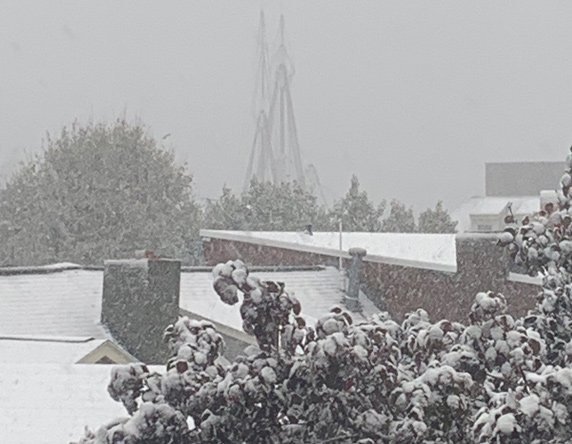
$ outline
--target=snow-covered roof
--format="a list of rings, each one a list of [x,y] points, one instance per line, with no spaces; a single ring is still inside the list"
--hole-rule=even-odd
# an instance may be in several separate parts
[[[30,347],[46,348],[44,357],[52,351],[68,362],[76,346],[82,348],[79,342],[87,337],[102,339],[111,338],[100,323],[103,285],[103,270],[67,269],[63,268],[56,272],[33,274],[0,275],[0,356],[2,356],[2,347],[18,346],[9,342],[24,337],[35,339],[38,343]],[[286,290],[293,293],[301,300],[303,312],[310,322],[326,314],[333,305],[342,304],[341,277],[337,270],[329,266],[316,269],[302,270],[253,272],[254,275],[266,280],[286,282]],[[180,286],[180,308],[242,333],[241,321],[238,306],[229,306],[222,303],[212,287],[213,278],[211,271],[182,271]],[[362,306],[366,316],[378,311],[370,300],[362,296]],[[46,341],[39,343],[43,339],[76,341],[73,347]],[[12,362],[27,362],[23,356]],[[1,337],[8,338],[3,346]],[[356,319],[360,319],[360,314],[355,314]]]
[[[0,371],[0,442],[12,444],[48,444],[77,442],[82,435],[86,425],[93,430],[115,418],[127,416],[122,404],[112,400],[107,391],[107,386],[110,380],[111,366],[87,365],[58,365],[54,364],[38,365],[1,363]]]
[[[539,211],[540,207],[540,196],[501,197],[495,196],[487,196],[483,197],[473,197],[462,203],[458,208],[451,212],[451,217],[459,222],[456,229],[461,232],[471,230],[471,225],[470,216],[501,215],[506,208],[508,203],[512,203],[512,212],[516,215],[525,215],[532,214]]]
[[[483,198],[473,199],[473,205],[471,209],[470,214],[477,215],[482,215],[499,214],[505,210],[509,202],[512,202],[508,198],[500,197],[487,197]]]
[[[478,215],[500,214],[506,209],[508,204],[511,203],[513,213],[518,214],[529,214],[540,211],[540,196],[531,196],[529,197],[488,197],[472,198],[472,207],[469,214]]]
[[[363,260],[368,261],[453,272],[456,271],[456,246],[454,234],[394,233],[344,232],[341,237],[342,241],[341,251],[343,257],[349,257],[348,250],[357,247],[367,249],[367,255]],[[299,232],[230,231],[216,230],[201,230],[200,235],[204,238],[211,238],[243,242],[267,246],[334,256],[340,256],[340,232],[315,232],[311,235]]]
[[[542,285],[543,280],[541,275],[535,276],[531,276],[523,274],[518,273],[510,272],[508,276],[509,281],[522,283],[539,286],[543,286]]]
[[[13,335],[47,335],[63,337],[90,337],[101,339],[109,337],[100,322],[103,275],[101,271],[63,268],[56,272],[47,272],[0,275],[0,336]]]
[[[323,316],[335,305],[341,305],[343,297],[341,278],[338,270],[332,267],[327,267],[321,270],[303,271],[253,272],[251,273],[263,280],[285,282],[287,291],[295,296],[300,300],[302,307],[302,314],[309,323],[313,323],[319,318]],[[211,273],[183,272],[181,276],[180,307],[199,316],[227,326],[240,332],[242,331],[242,320],[237,306],[231,306],[223,303],[215,292],[212,285],[213,279]],[[356,320],[361,320],[379,311],[368,298],[362,295],[361,300],[364,315],[356,313],[352,314]]]
[[[4,336],[0,338],[0,354],[2,363],[29,364],[72,364],[76,363],[108,340],[103,339],[64,337],[10,336]]]
[[[0,443],[21,444],[50,444],[76,441],[82,436],[85,425],[94,429],[119,416],[126,416],[123,406],[110,398],[107,389],[112,366],[73,364],[106,341],[104,328],[99,324],[102,296],[103,272],[95,270],[69,269],[63,267],[56,272],[36,274],[27,269],[23,274],[0,274]],[[340,275],[335,268],[305,270],[252,272],[261,279],[285,282],[287,290],[293,293],[302,301],[302,313],[310,322],[326,313],[333,305],[341,304],[342,297]],[[237,306],[228,306],[221,303],[212,286],[212,273],[208,271],[181,272],[180,304],[182,308],[235,330],[241,331],[241,322]],[[364,314],[368,315],[378,311],[369,300],[361,296]],[[362,319],[361,315],[354,314],[356,320]]]

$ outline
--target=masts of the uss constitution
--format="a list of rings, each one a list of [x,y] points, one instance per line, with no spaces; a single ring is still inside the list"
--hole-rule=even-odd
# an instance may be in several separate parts
[[[291,93],[291,83],[294,72],[293,66],[286,49],[284,16],[280,17],[279,43],[270,68],[265,33],[265,22],[263,13],[261,13],[258,37],[258,56],[257,77],[254,102],[257,111],[255,135],[252,146],[244,186],[245,191],[253,178],[262,181],[270,181],[275,184],[295,180],[304,186],[306,182],[301,155]],[[272,83],[269,82],[269,71],[273,72]],[[272,95],[267,94],[272,87]]]

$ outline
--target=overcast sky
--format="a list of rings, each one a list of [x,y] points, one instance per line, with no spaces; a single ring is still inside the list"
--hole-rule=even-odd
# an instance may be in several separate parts
[[[264,7],[271,42],[276,34],[280,12],[285,15],[287,40],[296,69],[292,92],[304,163],[315,163],[328,197],[337,197],[346,191],[353,172],[375,200],[395,197],[421,209],[443,199],[451,209],[470,196],[484,193],[484,165],[485,161],[562,160],[572,142],[572,2],[566,1],[341,1],[141,1],[47,1],[0,0],[0,171],[5,177],[8,166],[38,150],[47,131],[54,133],[74,120],[111,120],[118,116],[140,117],[158,138],[170,132],[168,143],[181,161],[187,161],[195,179],[197,197],[216,197],[223,184],[241,188],[254,131],[252,108],[256,61],[256,36],[260,9]]]

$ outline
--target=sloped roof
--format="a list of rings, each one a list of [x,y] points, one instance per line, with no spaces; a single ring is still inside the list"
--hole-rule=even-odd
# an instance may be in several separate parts
[[[2,363],[31,364],[74,364],[106,341],[105,339],[84,338],[46,337],[24,336],[25,337],[10,336],[6,337],[0,337],[0,354]]]
[[[0,275],[0,336],[45,335],[64,337],[90,337],[101,339],[110,337],[100,323],[103,275],[101,271],[94,271],[78,269],[63,269],[56,272],[27,273],[7,275]]]
[[[61,364],[92,363],[97,360],[90,357],[107,356],[119,363],[138,362],[135,358],[108,339],[96,339],[89,337],[61,337],[39,336],[0,336],[0,355],[2,364]]]
[[[286,271],[264,272],[251,272],[257,277],[263,280],[285,282],[287,293],[295,295],[300,301],[302,306],[302,316],[306,318],[309,323],[313,323],[319,318],[327,314],[333,305],[341,305],[343,297],[341,277],[337,269],[330,267],[316,271]],[[234,306],[227,305],[220,301],[212,286],[213,279],[211,273],[182,272],[181,277],[180,307],[185,310],[196,314],[202,317],[228,326],[238,331],[242,331],[242,322],[238,308],[238,304]],[[379,311],[363,294],[361,298],[363,314],[356,313],[352,314],[356,320],[361,320]]]
[[[343,257],[349,257],[348,249],[358,247],[368,250],[364,261],[379,262],[421,268],[435,269],[445,271],[456,272],[456,247],[454,234],[396,233],[343,232],[341,251]],[[314,253],[332,256],[340,256],[340,232],[315,232],[311,235],[299,232],[230,231],[218,230],[201,230],[200,235],[204,238],[211,238],[250,243],[267,246]]]
[[[93,430],[115,418],[127,416],[126,412],[121,403],[114,402],[106,391],[110,378],[111,366],[86,365],[56,365],[0,364],[0,442],[14,444],[48,444],[77,442],[83,434],[85,425]]]

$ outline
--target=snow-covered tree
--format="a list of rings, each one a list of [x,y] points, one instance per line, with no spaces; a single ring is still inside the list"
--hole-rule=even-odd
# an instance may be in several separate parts
[[[243,196],[243,202],[248,212],[249,221],[248,225],[252,230],[302,231],[307,225],[311,224],[315,226],[320,225],[323,212],[319,205],[315,195],[296,182],[287,182],[277,185],[265,182],[252,181],[249,188]]]
[[[154,373],[142,364],[114,368],[108,389],[111,396],[125,405],[128,415],[84,436],[81,444],[250,443],[463,443],[572,443],[572,167],[572,154],[562,178],[558,209],[532,217],[508,227],[498,240],[530,274],[543,277],[543,289],[534,310],[519,319],[508,314],[506,298],[492,291],[477,293],[465,323],[431,319],[426,310],[418,309],[399,322],[382,312],[367,321],[357,322],[339,305],[312,324],[304,317],[300,301],[287,293],[287,284],[257,280],[240,260],[217,265],[213,271],[213,286],[223,303],[239,304],[245,332],[255,336],[259,347],[251,347],[228,366],[218,359],[223,349],[222,339],[211,323],[183,318],[166,329],[165,337],[172,354],[165,373]]]
[[[356,175],[353,175],[351,179],[350,188],[344,197],[335,203],[329,215],[330,221],[329,230],[337,230],[340,220],[342,224],[343,231],[358,231],[373,232],[380,231],[381,227],[381,220],[385,207],[385,202],[381,203],[377,206],[370,200],[366,191],[360,189],[360,184]]]
[[[458,222],[457,221],[453,221],[450,215],[444,207],[442,201],[438,201],[434,210],[430,208],[419,214],[418,225],[418,231],[422,233],[455,233]]]
[[[211,323],[182,318],[165,330],[165,338],[172,353],[164,373],[151,372],[143,363],[114,368],[108,390],[112,398],[123,403],[129,416],[111,422],[94,432],[88,432],[80,442],[84,444],[147,444],[228,442],[269,443],[327,442],[354,443],[514,443],[569,442],[572,438],[572,367],[555,365],[548,350],[544,331],[528,327],[526,318],[516,319],[506,313],[507,305],[503,296],[492,292],[477,294],[466,324],[444,320],[432,322],[424,309],[409,313],[401,323],[396,322],[386,313],[380,313],[367,322],[355,322],[350,314],[337,306],[311,326],[303,316],[300,301],[287,293],[284,283],[264,282],[252,276],[241,260],[218,265],[213,270],[214,288],[223,302],[233,305],[239,303],[244,331],[255,336],[259,347],[250,347],[230,365],[224,365],[219,358],[224,348],[222,338]]]
[[[395,199],[390,202],[390,212],[386,219],[383,220],[381,231],[386,232],[415,232],[416,230],[415,219],[412,208],[408,208],[402,203]]]
[[[547,339],[548,352],[556,364],[563,365],[572,362],[572,147],[571,153],[567,158],[567,168],[561,178],[557,195],[557,205],[547,205],[545,210],[524,219],[520,224],[516,220],[505,229],[500,238],[500,243],[507,246],[517,266],[523,267],[533,276],[543,276],[543,293],[536,311],[530,314],[526,320],[527,326],[532,326],[543,333]]]
[[[191,194],[191,177],[185,167],[176,164],[172,153],[160,147],[141,125],[132,125],[122,119],[110,124],[89,124],[82,126],[76,123],[69,128],[64,128],[58,138],[48,137],[46,149],[33,160],[22,166],[0,191],[0,213],[5,230],[0,230],[1,241],[0,262],[23,265],[65,260],[92,264],[147,248],[154,249],[163,254],[189,260],[194,238],[198,235],[198,211]]]
[[[202,226],[207,229],[230,230],[244,230],[248,229],[248,221],[247,217],[248,209],[240,198],[234,194],[230,188],[224,186],[220,197],[215,200],[207,200],[203,213]]]
[[[253,180],[246,192],[237,197],[229,188],[224,187],[221,196],[215,201],[208,202],[205,208],[203,222],[203,227],[211,229],[275,231],[302,231],[310,224],[316,229],[324,227],[325,211],[318,203],[317,198],[312,192],[295,182],[286,182],[279,185],[268,182],[261,182]]]

